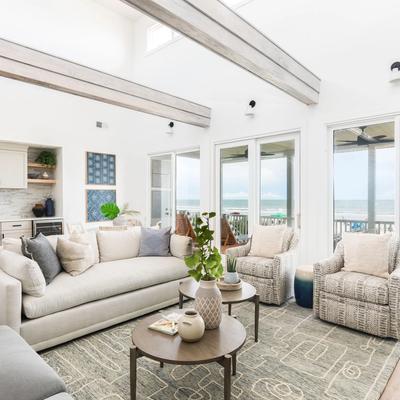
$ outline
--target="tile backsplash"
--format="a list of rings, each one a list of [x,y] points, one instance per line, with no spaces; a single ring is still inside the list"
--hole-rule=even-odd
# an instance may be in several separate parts
[[[26,189],[0,189],[0,219],[4,219],[16,217],[25,218],[35,217],[33,216],[32,209],[36,203],[43,203],[52,190],[49,186],[50,185],[32,184]]]

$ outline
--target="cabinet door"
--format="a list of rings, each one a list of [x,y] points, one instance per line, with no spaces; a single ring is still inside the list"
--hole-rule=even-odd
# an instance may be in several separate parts
[[[22,151],[0,150],[0,188],[8,188],[12,189],[27,188],[27,152]]]

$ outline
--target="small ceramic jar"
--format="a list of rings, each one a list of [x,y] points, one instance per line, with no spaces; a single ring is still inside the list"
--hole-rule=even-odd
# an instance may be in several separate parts
[[[184,315],[179,319],[178,326],[178,332],[183,341],[188,342],[197,342],[203,337],[205,329],[205,325],[203,320],[201,316],[199,315],[197,311],[191,309],[186,311],[185,311]]]
[[[239,276],[237,272],[225,272],[224,275],[224,282],[228,284],[235,284],[239,282]]]

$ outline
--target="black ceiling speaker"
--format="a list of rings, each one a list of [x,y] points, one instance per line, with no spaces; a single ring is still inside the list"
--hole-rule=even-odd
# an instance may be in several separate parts
[[[174,122],[170,121],[172,122],[169,122],[168,126],[172,129],[174,126]]]
[[[256,101],[255,100],[251,100],[249,103],[249,105],[252,109],[253,108],[256,106]]]
[[[400,62],[398,61],[396,62],[394,62],[391,66],[391,71],[398,70],[396,71],[400,71]]]

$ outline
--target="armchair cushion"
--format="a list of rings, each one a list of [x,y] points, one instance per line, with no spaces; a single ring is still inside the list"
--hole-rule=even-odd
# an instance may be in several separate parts
[[[341,271],[336,273],[323,276],[321,282],[321,290],[338,296],[365,302],[373,303],[381,305],[387,305],[389,301],[388,280],[384,278],[374,276],[355,272],[349,272]]]
[[[241,257],[237,258],[237,272],[241,274],[250,275],[256,277],[266,278],[273,279],[273,258],[268,258],[252,256],[248,256],[246,257]]]
[[[284,250],[284,238],[287,228],[285,225],[281,225],[263,226],[259,225],[255,227],[253,237],[252,235],[251,247],[249,255],[252,256],[271,258],[278,254],[282,253]]]
[[[392,236],[389,234],[382,235],[362,233],[343,233],[344,255],[344,266],[343,271],[359,272],[383,278],[388,278],[389,272],[389,259],[391,240]]]

